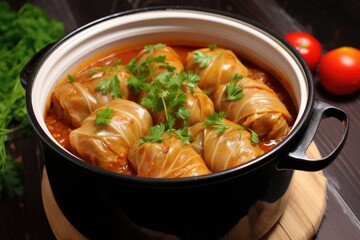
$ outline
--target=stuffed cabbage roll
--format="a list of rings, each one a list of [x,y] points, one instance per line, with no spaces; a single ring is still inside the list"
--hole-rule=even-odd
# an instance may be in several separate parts
[[[198,123],[190,127],[189,130],[191,134],[191,143],[196,151],[202,156],[209,169],[213,172],[218,172],[241,165],[263,154],[264,152],[258,145],[252,141],[252,134],[244,127],[226,119],[222,119],[221,123],[224,128],[222,132],[218,130],[219,124],[209,125],[204,125],[204,123]]]
[[[253,130],[258,134],[260,138],[268,140],[277,139],[281,139],[289,133],[293,119],[287,108],[274,91],[265,84],[259,81],[248,78],[243,78],[236,83],[236,86],[242,89],[243,95],[241,99],[232,101],[227,99],[228,96],[227,85],[223,85],[218,88],[214,95],[214,103],[216,111],[224,111],[226,114],[226,118],[237,123],[245,126]]]
[[[115,99],[102,107],[97,109],[82,122],[81,127],[70,132],[70,141],[72,149],[78,156],[91,163],[105,169],[115,172],[126,173],[129,171],[127,158],[129,148],[137,143],[141,137],[147,135],[153,123],[150,115],[146,109],[140,105],[131,101],[120,99]]]
[[[178,178],[196,176],[210,174],[211,172],[207,167],[199,154],[192,148],[191,144],[184,145],[180,139],[174,136],[164,137],[166,139],[160,143],[148,142],[141,145],[132,145],[129,151],[129,160],[136,171],[138,176],[157,178]]]
[[[70,123],[75,127],[79,127],[82,121],[96,109],[116,98],[128,99],[131,94],[126,80],[133,75],[123,66],[108,66],[101,68],[93,68],[76,76],[70,77],[66,83],[55,88],[52,97],[52,102],[54,110],[59,117]]]
[[[192,71],[200,76],[200,80],[198,86],[202,90],[207,92],[211,98],[213,94],[219,85],[225,84],[233,80],[235,75],[240,75],[244,77],[248,76],[248,71],[246,67],[242,64],[235,54],[231,50],[220,48],[211,49],[209,48],[203,48],[191,52],[187,55],[185,69],[187,71]]]
[[[171,47],[164,44],[157,44],[153,45],[145,46],[143,50],[139,52],[135,59],[136,59],[136,64],[140,65],[148,61],[151,71],[152,72],[148,74],[153,78],[154,78],[163,72],[171,67],[171,71],[177,73],[184,69],[183,64],[177,52]],[[165,59],[161,59],[162,56]]]
[[[184,108],[189,109],[190,113],[190,115],[188,119],[186,119],[188,122],[190,126],[196,123],[201,122],[208,118],[210,114],[214,112],[214,105],[212,101],[200,88],[196,87],[193,93],[191,92],[189,88],[185,88],[186,102],[185,100]]]

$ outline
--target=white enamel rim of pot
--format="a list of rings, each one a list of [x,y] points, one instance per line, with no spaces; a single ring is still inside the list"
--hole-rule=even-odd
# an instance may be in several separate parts
[[[290,81],[284,85],[294,90],[293,94],[298,107],[298,114],[292,130],[296,128],[300,123],[303,115],[309,107],[309,98],[312,102],[311,92],[309,88],[309,73],[304,63],[291,46],[263,28],[243,20],[211,12],[185,9],[166,9],[134,12],[130,14],[121,14],[107,17],[91,23],[65,37],[54,46],[41,63],[32,82],[30,100],[33,113],[42,130],[50,140],[56,144],[58,148],[62,148],[47,129],[44,119],[44,115],[51,92],[55,85],[77,66],[85,60],[110,48],[121,45],[128,46],[141,42],[148,43],[157,43],[163,41],[170,42],[191,42],[195,41],[201,44],[215,43],[236,51],[242,57],[250,60],[274,74],[280,79]],[[71,153],[63,149],[64,153],[79,159]],[[255,160],[241,166],[245,167],[252,164]]]

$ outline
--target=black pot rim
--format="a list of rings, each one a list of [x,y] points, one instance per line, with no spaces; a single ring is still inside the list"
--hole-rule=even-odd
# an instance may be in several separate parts
[[[239,20],[254,26],[262,31],[276,41],[280,42],[288,48],[286,50],[291,52],[300,63],[305,75],[306,85],[308,88],[308,96],[304,112],[298,123],[292,130],[287,137],[282,140],[277,146],[255,159],[245,164],[224,171],[196,177],[170,179],[156,178],[150,178],[135,176],[129,176],[108,171],[92,165],[69,154],[50,139],[36,119],[32,106],[31,99],[33,82],[32,81],[26,85],[26,105],[30,121],[38,136],[46,145],[68,161],[74,166],[85,170],[91,174],[95,174],[103,177],[109,181],[122,181],[126,184],[133,184],[147,186],[163,186],[161,187],[200,185],[230,180],[251,172],[264,165],[271,163],[276,164],[276,159],[282,155],[287,153],[288,149],[294,144],[304,129],[311,116],[314,99],[314,92],[311,73],[299,52],[290,44],[279,35],[260,23],[242,16],[227,12],[218,10],[194,7],[180,6],[162,6],[160,7],[151,7],[135,9],[109,15],[91,22],[70,32],[51,46],[38,62],[34,70],[35,73],[39,71],[45,61],[57,47],[70,38],[76,37],[77,34],[99,23],[115,18],[137,13],[152,11],[164,11],[188,10],[203,13],[207,13],[220,15],[232,18],[235,20]]]

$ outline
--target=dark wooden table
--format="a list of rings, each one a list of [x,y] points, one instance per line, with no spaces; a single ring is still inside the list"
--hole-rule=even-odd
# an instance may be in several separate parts
[[[81,0],[32,0],[32,2],[45,9],[49,16],[64,22],[68,32],[92,20],[112,13],[141,7],[173,4],[220,9],[245,16],[261,23],[280,34],[284,34],[297,30],[306,31],[314,35],[321,43],[325,52],[334,48],[346,45],[360,48],[360,33],[359,29],[360,17],[360,0],[301,0],[297,1],[283,0],[253,1],[227,0],[208,0],[190,1],[180,0],[175,1],[155,0],[122,0],[85,1]],[[338,158],[324,171],[328,181],[327,192],[327,209],[318,233],[314,238],[319,240],[340,239],[360,239],[360,140],[360,92],[349,96],[337,96],[331,95],[324,91],[320,85],[316,72],[313,77],[316,93],[316,98],[342,108],[350,115],[350,130],[346,144]],[[23,163],[22,176],[25,187],[25,194],[21,197],[0,199],[0,239],[55,239],[46,217],[43,207],[40,188],[43,163],[35,135],[28,137],[14,135],[9,146],[15,158],[21,156]],[[330,152],[337,143],[342,133],[342,129],[337,121],[329,119],[321,123],[315,141],[322,155]],[[7,0],[14,9],[18,9],[26,0]]]

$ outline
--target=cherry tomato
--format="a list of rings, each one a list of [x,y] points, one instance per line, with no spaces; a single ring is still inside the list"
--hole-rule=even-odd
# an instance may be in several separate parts
[[[316,69],[321,57],[322,53],[322,48],[320,43],[315,37],[308,33],[304,32],[292,32],[285,35],[285,39],[297,49],[304,59],[307,64],[309,68],[312,73]]]
[[[341,95],[350,94],[355,92],[360,89],[360,50],[352,47],[339,47],[328,52],[324,54],[319,64],[319,78],[321,83],[325,89],[334,94]]]

